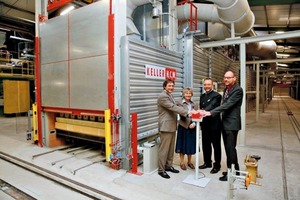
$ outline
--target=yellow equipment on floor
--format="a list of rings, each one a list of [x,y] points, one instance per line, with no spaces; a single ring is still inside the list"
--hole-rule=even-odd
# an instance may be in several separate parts
[[[263,177],[259,174],[258,173],[258,159],[254,158],[258,156],[254,156],[246,155],[244,162],[246,166],[246,170],[251,174],[251,184],[260,185],[261,185],[260,183],[256,181],[256,178],[261,178]]]

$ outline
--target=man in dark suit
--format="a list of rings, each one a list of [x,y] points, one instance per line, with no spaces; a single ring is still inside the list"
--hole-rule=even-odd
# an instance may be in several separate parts
[[[202,144],[204,164],[198,167],[199,169],[203,169],[212,167],[212,162],[211,158],[212,154],[212,145],[214,150],[214,157],[215,161],[212,169],[210,173],[214,174],[218,172],[221,167],[220,162],[221,164],[221,118],[219,113],[214,116],[205,117],[201,123],[202,135]],[[210,78],[206,78],[203,83],[205,92],[200,97],[200,109],[203,110],[210,111],[217,107],[221,105],[222,96],[217,92],[213,90],[213,82]]]
[[[224,83],[225,85],[222,105],[210,111],[205,111],[202,113],[204,117],[207,116],[215,116],[222,113],[222,135],[224,143],[227,160],[227,167],[230,168],[233,163],[236,170],[239,170],[239,166],[238,161],[236,147],[238,131],[241,130],[241,115],[240,117],[243,95],[243,91],[241,87],[236,83],[236,78],[235,74],[231,71],[227,71],[224,76]],[[227,181],[227,172],[223,172],[223,176],[218,180],[223,181]]]
[[[169,179],[171,177],[165,172],[168,171],[174,173],[179,173],[179,170],[175,169],[172,165],[173,165],[173,161],[175,146],[175,142],[177,126],[177,114],[187,117],[194,113],[198,112],[194,110],[189,111],[175,102],[172,94],[174,89],[174,85],[175,85],[173,80],[165,80],[163,84],[163,90],[157,99],[157,103],[159,115],[159,126],[158,124],[159,129],[160,141],[158,152],[158,173],[161,177]]]

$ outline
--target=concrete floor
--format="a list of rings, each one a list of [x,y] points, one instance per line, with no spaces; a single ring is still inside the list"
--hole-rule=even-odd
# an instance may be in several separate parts
[[[223,200],[227,199],[227,182],[222,182],[218,180],[222,173],[212,174],[209,173],[210,169],[199,170],[201,174],[210,179],[206,187],[200,187],[185,183],[182,181],[192,174],[195,174],[194,170],[189,169],[185,171],[180,170],[180,174],[173,174],[169,173],[171,179],[164,179],[157,175],[157,173],[138,175],[132,174],[124,170],[114,170],[110,168],[104,163],[97,163],[78,171],[74,176],[71,172],[73,169],[81,165],[83,161],[75,158],[69,161],[61,168],[55,165],[53,167],[50,163],[66,156],[62,153],[58,152],[32,160],[32,155],[51,150],[45,147],[40,148],[26,140],[25,133],[27,129],[27,117],[18,117],[16,118],[0,118],[0,125],[1,129],[0,136],[0,151],[13,155],[40,166],[118,197],[122,199],[138,200],[157,199],[161,200],[178,199],[188,199]],[[285,109],[284,101],[292,112],[298,121],[300,121],[300,102],[294,100],[289,97],[275,97],[266,108],[264,113],[260,113],[260,117],[258,121],[255,120],[255,110],[246,114],[246,135],[245,133],[246,144],[237,146],[241,170],[245,170],[244,159],[246,155],[259,155],[261,158],[258,163],[258,172],[264,177],[257,180],[262,186],[250,185],[248,190],[239,188],[239,184],[234,192],[235,196],[234,199],[253,200],[298,200],[300,197],[300,189],[298,184],[300,179],[300,174],[298,170],[300,163],[300,145],[299,136],[297,136]],[[43,179],[42,188],[39,180],[35,179],[36,175],[22,175],[18,172],[16,177],[7,174],[12,171],[12,167],[0,161],[0,178],[4,180],[18,185],[19,188],[30,188],[30,192],[38,199],[65,199],[69,195],[73,196],[66,199],[86,199],[75,192],[68,190],[59,188],[58,184],[48,184]],[[222,158],[222,171],[226,171],[225,162],[226,159],[223,146]],[[180,169],[179,164],[179,158],[177,154],[174,163],[175,168]],[[202,154],[200,153],[200,164],[202,164]],[[143,171],[143,166],[139,166],[139,171]],[[51,197],[51,193],[56,195]],[[27,178],[31,176],[35,178]]]

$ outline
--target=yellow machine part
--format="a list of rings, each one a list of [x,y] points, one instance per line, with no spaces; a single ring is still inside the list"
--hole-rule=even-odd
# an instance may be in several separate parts
[[[105,137],[105,132],[102,125],[98,122],[94,122],[81,120],[69,119],[65,118],[61,118],[57,117],[56,120],[55,124],[55,128],[58,129],[72,132],[77,133],[89,135],[99,137]]]
[[[4,113],[7,114],[20,113],[24,112],[28,112],[30,108],[30,98],[29,81],[22,81],[4,80],[3,82],[3,86],[4,106]]]
[[[257,159],[256,161],[253,157],[252,159],[251,156],[247,155],[245,158],[244,162],[246,167],[246,169],[249,173],[251,176],[251,178],[250,183],[254,184],[258,184],[256,182],[256,178],[259,178],[258,171],[258,164]]]
[[[105,138],[105,143],[106,161],[110,161],[110,156],[112,152],[111,145],[112,136],[111,135],[111,114],[110,110],[105,110],[105,114],[104,115],[105,121],[104,123],[91,121],[74,119],[70,118],[58,117],[56,117],[55,122],[55,127],[56,129],[68,131],[76,133],[84,134],[92,136],[102,137]]]
[[[91,127],[102,129],[106,128],[105,127],[104,123],[90,121],[74,119],[60,117],[56,117],[56,122],[59,122],[68,124],[79,125]]]
[[[111,114],[110,110],[105,110],[105,142],[106,152],[105,150],[106,154],[106,160],[107,162],[110,161],[110,156],[112,152],[111,145],[110,147],[112,138],[111,133],[111,124],[110,120],[111,118]]]
[[[32,117],[32,121],[33,129],[32,133],[33,137],[32,135],[32,139],[35,143],[36,140],[37,142],[39,138],[38,137],[38,133],[37,118],[38,120],[37,111],[37,105],[36,103],[32,105],[32,111],[33,109]]]

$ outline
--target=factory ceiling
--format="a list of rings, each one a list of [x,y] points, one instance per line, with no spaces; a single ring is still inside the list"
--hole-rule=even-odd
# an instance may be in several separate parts
[[[300,30],[300,0],[248,0],[251,9],[255,16],[254,31],[259,35],[272,34],[279,31],[287,31]],[[20,35],[33,40],[34,35],[35,5],[35,1],[31,0],[0,0],[0,31],[13,31]],[[300,53],[300,35],[299,38],[282,39],[274,41],[278,44],[277,53],[286,54],[290,54],[291,57],[297,57]],[[210,3],[207,1],[199,0],[195,0],[194,3]],[[300,67],[297,61],[294,66]],[[83,1],[75,1],[78,2],[85,2]]]

